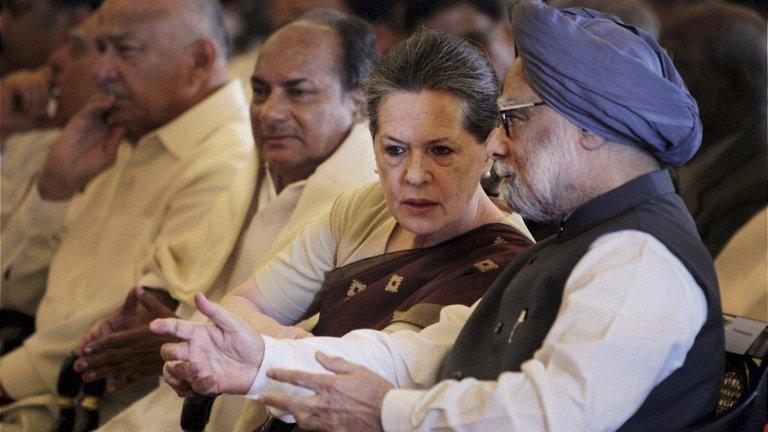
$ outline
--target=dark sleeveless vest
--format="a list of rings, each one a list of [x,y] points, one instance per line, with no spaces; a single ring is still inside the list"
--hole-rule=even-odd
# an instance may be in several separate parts
[[[652,235],[668,248],[687,268],[703,291],[706,298],[708,316],[683,364],[652,391],[639,409],[619,430],[626,431],[679,431],[703,418],[714,409],[722,382],[724,365],[724,334],[718,286],[711,258],[697,233],[695,225],[682,200],[676,193],[667,171],[656,171],[633,180],[584,204],[560,225],[559,232],[519,255],[504,271],[486,294],[464,327],[443,365],[440,377],[459,379],[470,377],[485,380],[494,380],[504,371],[520,371],[521,364],[530,359],[542,343],[557,316],[565,283],[572,270],[596,239],[608,233],[624,230],[638,230]],[[626,364],[628,371],[636,365]]]

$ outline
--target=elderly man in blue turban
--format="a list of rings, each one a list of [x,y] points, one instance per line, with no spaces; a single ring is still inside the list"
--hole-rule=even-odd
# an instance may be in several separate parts
[[[556,10],[534,0],[523,0],[514,5],[511,16],[519,57],[507,73],[500,105],[501,124],[489,139],[489,154],[496,159],[507,203],[529,219],[558,221],[558,233],[519,256],[474,307],[445,307],[438,323],[418,333],[403,331],[389,335],[363,329],[339,338],[311,338],[298,341],[279,341],[258,335],[228,313],[199,297],[198,305],[213,323],[201,324],[165,320],[152,323],[155,331],[175,334],[187,341],[165,346],[166,381],[180,391],[244,393],[293,416],[302,428],[332,430],[621,431],[677,431],[703,420],[714,410],[723,376],[724,348],[720,302],[712,263],[691,218],[663,166],[684,164],[697,150],[702,136],[697,106],[665,52],[651,36],[610,16],[584,9]]]

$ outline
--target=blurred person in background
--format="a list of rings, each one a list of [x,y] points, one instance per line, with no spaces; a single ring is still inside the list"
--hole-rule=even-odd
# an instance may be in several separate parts
[[[10,74],[2,81],[0,91],[3,125],[18,131],[3,139],[2,160],[2,191],[0,195],[2,214],[2,292],[0,318],[3,324],[2,353],[12,350],[34,327],[34,315],[45,288],[48,264],[60,241],[66,206],[54,213],[43,223],[44,229],[30,237],[22,226],[29,222],[22,217],[14,217],[22,204],[36,186],[36,177],[44,162],[51,146],[59,136],[61,127],[81,109],[96,91],[96,82],[90,72],[97,57],[93,37],[96,21],[93,15],[78,27],[70,31],[67,42],[52,52],[47,64],[35,72],[18,71]],[[50,101],[51,88],[56,88],[56,101]],[[21,108],[13,106],[17,98]],[[51,113],[50,103],[55,104]],[[6,334],[15,328],[14,334]],[[28,128],[32,130],[18,132]]]
[[[767,113],[768,49],[766,45],[766,19],[748,8],[723,2],[715,2],[681,9],[662,34],[662,42],[673,57],[675,64],[699,105],[704,132],[701,149],[692,160],[678,171],[680,193],[693,215],[702,239],[715,260],[725,312],[767,319],[765,296],[768,291],[765,269],[768,246],[765,234],[765,210],[768,203],[768,172]]]
[[[503,79],[514,58],[514,46],[509,27],[509,23],[506,19],[506,12],[498,0],[416,0],[405,2],[404,25],[406,33],[412,33],[420,27],[425,27],[445,33],[465,36],[482,47],[490,59],[499,80]]]
[[[98,7],[102,0],[3,0],[0,4],[0,77],[19,69],[34,69],[45,63],[50,53],[65,42],[70,30],[76,26]]]
[[[767,163],[766,122],[768,64],[768,49],[766,45],[766,20],[747,8],[722,2],[716,2],[683,8],[662,34],[661,41],[672,56],[675,64],[700,107],[702,125],[704,130],[701,150],[692,161],[679,169],[679,184],[682,196],[694,217],[699,231],[712,256],[716,258],[722,248],[736,230],[764,207],[768,201],[768,172],[765,168]]]

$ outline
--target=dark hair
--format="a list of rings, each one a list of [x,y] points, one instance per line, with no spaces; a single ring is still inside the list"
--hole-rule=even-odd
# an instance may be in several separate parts
[[[501,7],[498,0],[411,0],[407,2],[407,6],[405,11],[404,24],[406,31],[411,32],[422,22],[432,17],[438,13],[455,5],[466,4],[479,11],[490,18],[494,21],[498,21],[501,16]]]
[[[421,30],[393,48],[363,82],[367,97],[366,107],[371,133],[374,137],[378,129],[378,110],[383,99],[389,95],[401,91],[410,92],[433,91],[442,92],[455,96],[460,100],[466,130],[480,141],[484,142],[497,123],[497,100],[499,93],[499,85],[493,69],[487,58],[466,39],[429,30]]]
[[[362,80],[374,67],[378,59],[378,54],[376,46],[376,38],[372,28],[365,20],[354,16],[335,11],[321,9],[311,11],[285,25],[301,21],[313,23],[328,27],[335,31],[339,38],[342,50],[341,57],[337,63],[343,89],[348,91],[360,88]]]
[[[70,8],[85,7],[92,11],[98,8],[101,4],[103,0],[48,0],[51,5],[58,8]]]
[[[393,26],[397,24],[397,17],[396,13],[397,5],[395,0],[344,0],[345,7],[357,16],[371,22],[381,22]]]

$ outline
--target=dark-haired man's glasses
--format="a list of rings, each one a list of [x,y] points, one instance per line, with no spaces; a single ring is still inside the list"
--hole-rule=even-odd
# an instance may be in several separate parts
[[[534,102],[518,104],[507,105],[503,105],[499,107],[499,114],[501,123],[504,127],[506,134],[511,139],[512,135],[513,112],[515,111],[538,106],[545,105],[546,102],[540,101],[538,102]],[[518,117],[516,120],[520,120]]]

